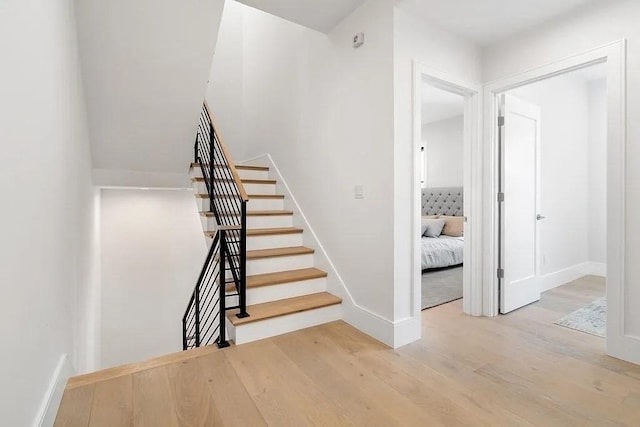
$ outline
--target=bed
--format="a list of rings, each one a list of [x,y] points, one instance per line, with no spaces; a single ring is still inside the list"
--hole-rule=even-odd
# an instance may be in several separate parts
[[[422,190],[422,216],[428,218],[443,219],[447,224],[454,223],[459,226],[459,232],[449,232],[446,225],[443,233],[436,237],[421,236],[421,262],[423,271],[433,269],[456,266],[463,264],[464,248],[464,237],[457,234],[463,234],[461,230],[463,226],[463,188],[455,187],[453,188],[426,188]]]

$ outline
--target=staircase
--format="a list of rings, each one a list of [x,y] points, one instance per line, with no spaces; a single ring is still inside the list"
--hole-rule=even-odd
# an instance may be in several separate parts
[[[294,227],[294,213],[284,208],[285,196],[278,193],[278,182],[271,178],[268,166],[233,165],[235,170],[228,181],[239,180],[236,184],[246,196],[246,310],[248,317],[241,316],[241,308],[226,310],[226,326],[229,338],[237,344],[245,343],[341,319],[341,299],[327,292],[326,272],[314,267],[314,249],[303,245],[303,229]],[[237,218],[242,215],[241,209],[212,211],[211,197],[227,197],[227,195],[209,191],[202,163],[191,163],[190,174],[208,248],[214,243],[221,219],[215,216]],[[239,289],[229,273],[225,290],[225,307],[242,307]],[[232,252],[231,257],[241,258],[241,254]],[[215,140],[224,143],[217,133]],[[232,164],[225,148],[226,159]]]

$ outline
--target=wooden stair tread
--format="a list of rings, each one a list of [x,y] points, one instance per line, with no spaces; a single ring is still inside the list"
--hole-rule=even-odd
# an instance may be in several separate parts
[[[247,288],[267,286],[277,284],[288,283],[315,279],[320,278],[327,277],[327,273],[317,268],[306,268],[304,269],[292,270],[270,273],[248,276],[247,279]]]
[[[262,211],[247,211],[247,216],[288,216],[293,215],[293,211],[279,210],[264,210]],[[240,216],[240,212],[223,212],[220,216]],[[215,216],[214,212],[208,211],[201,211],[199,215],[210,217]]]
[[[254,250],[247,251],[246,254],[247,260],[281,257],[313,254],[316,250],[306,247],[301,246],[297,247],[288,247]],[[205,234],[210,237],[215,235],[215,231],[204,231]],[[235,254],[230,255],[236,257],[240,256],[236,252]]]
[[[284,199],[285,196],[283,195],[248,195],[249,199]]]
[[[247,251],[247,259],[257,259],[277,257],[299,255],[314,254],[314,249],[302,246],[294,247],[273,248],[269,249],[255,250]]]
[[[277,182],[276,180],[268,179],[241,179],[242,184],[276,184]],[[204,182],[204,177],[192,177],[191,180],[193,182]],[[217,182],[234,182],[236,181],[232,179],[228,179],[224,178],[226,179],[216,179]]]
[[[277,181],[272,179],[241,179],[242,184],[276,184]]]
[[[235,165],[236,169],[239,170],[243,170],[262,171],[270,171],[269,167],[262,166],[244,165]]]
[[[247,216],[288,216],[293,215],[293,211],[283,210],[257,210],[255,211],[247,211]]]
[[[302,233],[304,229],[293,227],[278,227],[276,228],[269,228],[251,229],[247,229],[247,237],[268,236],[274,235],[293,234]]]
[[[328,273],[316,268],[304,268],[306,269],[290,270],[273,273],[269,273],[247,276],[247,289],[256,288],[282,284],[305,281],[327,277]],[[235,284],[231,278],[227,283],[226,288],[226,293],[236,293]]]
[[[228,311],[227,316],[233,325],[237,326],[286,315],[293,314],[334,305],[342,303],[341,298],[326,292],[319,293],[253,305],[247,307],[250,316],[245,318],[237,318],[238,309]]]
[[[284,199],[284,195],[248,195],[249,200],[250,199]],[[196,192],[195,197],[200,198],[209,198],[209,195],[206,193],[197,193]],[[219,197],[230,198],[238,198],[238,196],[237,195],[233,195],[223,194],[224,195],[219,195]]]
[[[235,165],[236,170],[243,170],[264,171],[268,171],[271,169],[268,167],[263,166],[243,165]],[[202,164],[193,162],[190,164],[190,168],[201,167],[201,165]],[[220,164],[216,164],[213,166],[218,167],[227,167],[226,165]]]

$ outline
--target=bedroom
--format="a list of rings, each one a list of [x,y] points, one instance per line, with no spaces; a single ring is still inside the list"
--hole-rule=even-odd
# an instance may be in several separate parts
[[[464,205],[463,201],[464,155],[463,143],[464,139],[464,97],[424,82],[421,93],[422,98],[421,147],[421,184],[420,203],[422,216],[421,227],[421,266],[422,310],[431,308],[460,299],[463,295],[464,259]]]

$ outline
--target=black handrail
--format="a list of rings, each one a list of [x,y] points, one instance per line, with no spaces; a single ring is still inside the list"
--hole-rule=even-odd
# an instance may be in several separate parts
[[[200,116],[194,148],[194,162],[200,167],[209,198],[209,210],[215,218],[217,227],[210,250],[183,318],[183,350],[217,342],[220,348],[228,345],[225,338],[225,311],[229,309],[239,309],[237,317],[248,317],[246,305],[246,209],[247,198],[234,166],[225,149],[205,103]],[[226,296],[238,296],[238,306],[226,307]],[[226,293],[227,284],[232,284],[236,291],[230,295]],[[218,324],[214,326],[216,316],[219,320]]]

